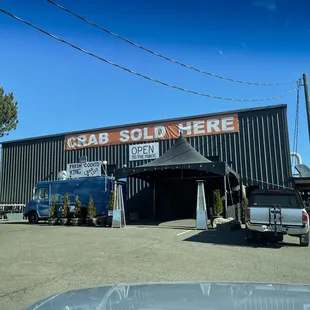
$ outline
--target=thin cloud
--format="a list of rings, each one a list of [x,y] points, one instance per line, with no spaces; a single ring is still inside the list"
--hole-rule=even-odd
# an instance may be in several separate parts
[[[252,2],[252,5],[256,7],[263,7],[267,9],[265,10],[271,11],[275,11],[277,9],[275,0],[256,0]]]

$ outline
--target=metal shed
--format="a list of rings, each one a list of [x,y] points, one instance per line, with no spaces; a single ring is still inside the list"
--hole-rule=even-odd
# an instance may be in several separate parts
[[[291,170],[288,127],[287,122],[287,106],[283,104],[263,107],[192,116],[104,128],[99,128],[76,132],[58,134],[5,142],[2,143],[2,175],[0,187],[0,197],[2,203],[25,203],[32,197],[32,190],[37,181],[54,179],[59,171],[66,170],[66,164],[77,162],[80,157],[87,156],[88,161],[107,160],[109,170],[112,171],[125,165],[130,168],[137,167],[150,162],[150,160],[129,160],[129,146],[135,143],[158,142],[159,148],[159,156],[166,152],[173,144],[177,137],[179,125],[186,126],[190,123],[205,121],[212,125],[213,120],[227,120],[229,115],[235,120],[234,129],[230,132],[223,128],[219,132],[211,131],[201,134],[194,134],[186,130],[182,132],[190,144],[205,157],[214,162],[227,162],[242,178],[245,185],[258,185],[262,188],[273,187],[290,187]],[[167,137],[153,135],[150,140],[134,141],[115,141],[117,134],[140,128],[156,128],[165,126],[169,129]],[[142,191],[146,184],[141,180],[133,179],[128,182],[128,208],[138,208],[136,198],[141,195],[148,199],[147,190]],[[102,145],[98,144],[99,138],[102,142],[105,137],[103,132],[111,133],[111,144]],[[88,145],[85,147],[85,140],[80,143],[79,136],[88,137]],[[97,143],[91,144],[93,137],[97,137]],[[79,143],[84,147],[77,147]]]

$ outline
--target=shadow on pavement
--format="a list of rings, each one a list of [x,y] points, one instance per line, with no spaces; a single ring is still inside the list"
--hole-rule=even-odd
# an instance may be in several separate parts
[[[289,246],[294,247],[299,247],[299,244],[281,242],[277,243],[270,243],[265,240],[261,240],[254,242],[249,243],[245,238],[245,230],[229,231],[219,231],[211,229],[211,230],[201,232],[182,241],[193,242],[207,243],[215,245],[226,245],[231,246],[259,248],[280,248]]]
[[[181,219],[183,220],[163,221],[145,221],[143,220],[131,221],[126,224],[129,226],[135,226],[138,228],[152,228],[169,229],[190,230],[196,229],[195,228],[195,220],[191,219]]]

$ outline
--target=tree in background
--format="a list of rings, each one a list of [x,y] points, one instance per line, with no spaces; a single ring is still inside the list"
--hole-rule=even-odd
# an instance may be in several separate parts
[[[4,95],[4,91],[3,87],[0,87],[0,138],[6,135],[8,135],[11,130],[15,130],[17,126],[18,122],[18,106],[17,102],[14,102],[14,97],[13,93],[5,94]]]

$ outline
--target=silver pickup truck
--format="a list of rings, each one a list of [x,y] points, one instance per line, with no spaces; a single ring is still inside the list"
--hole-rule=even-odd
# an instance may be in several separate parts
[[[261,237],[275,241],[283,241],[283,236],[286,234],[291,236],[298,237],[300,241],[300,245],[305,246],[309,246],[309,216],[305,208],[304,204],[298,191],[287,189],[283,190],[272,189],[268,190],[254,190],[249,198],[248,206],[245,214],[246,234],[246,239],[249,241],[254,241]]]

